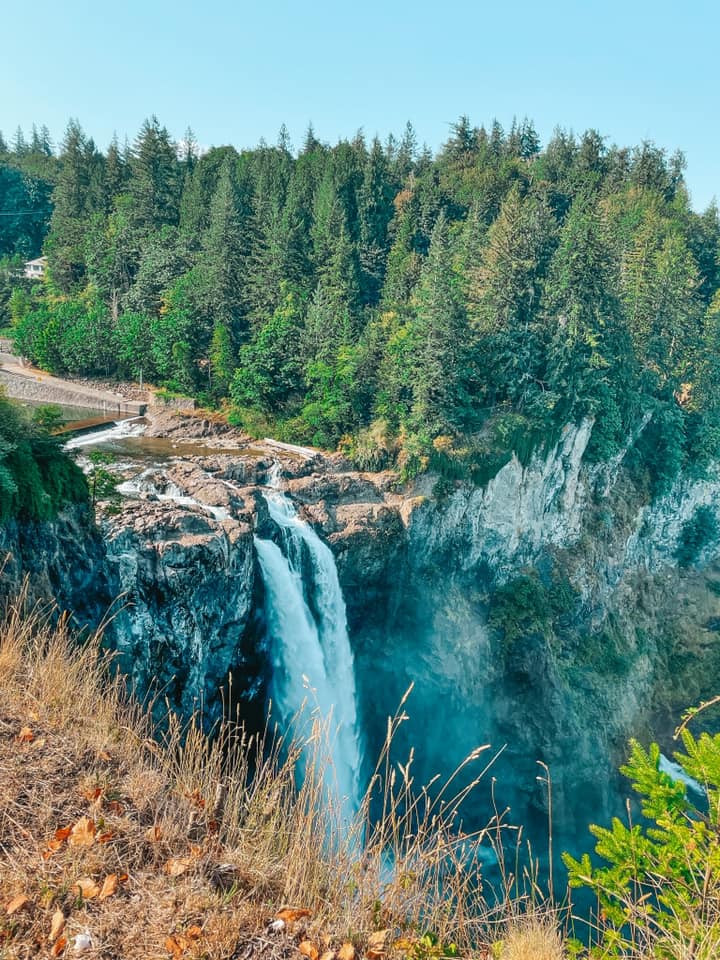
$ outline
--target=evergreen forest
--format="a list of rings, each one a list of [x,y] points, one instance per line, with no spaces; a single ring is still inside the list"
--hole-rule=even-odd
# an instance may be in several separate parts
[[[20,354],[53,373],[146,381],[220,411],[252,434],[342,450],[364,469],[398,466],[406,477],[434,468],[448,484],[463,476],[483,483],[515,452],[524,462],[537,448],[554,442],[565,423],[595,420],[588,456],[601,462],[633,447],[627,461],[652,496],[666,490],[680,471],[701,472],[720,452],[720,222],[717,207],[694,212],[683,177],[684,159],[646,142],[632,148],[611,145],[594,129],[579,136],[559,129],[544,146],[530,121],[479,128],[461,116],[437,153],[419,146],[410,124],[401,136],[369,140],[362,134],[329,146],[309,129],[299,150],[292,147],[284,127],[275,144],[240,150],[228,145],[200,152],[190,131],[178,144],[155,117],[146,121],[133,143],[101,150],[74,120],[56,149],[44,127],[0,143],[0,321]],[[48,271],[42,281],[22,280],[22,260],[46,254]]]

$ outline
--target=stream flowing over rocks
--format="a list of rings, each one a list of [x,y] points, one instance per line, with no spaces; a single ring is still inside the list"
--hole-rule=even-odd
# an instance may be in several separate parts
[[[141,695],[151,688],[185,714],[201,707],[208,722],[219,715],[222,698],[258,728],[272,696],[276,719],[285,725],[309,688],[321,710],[332,711],[342,730],[336,744],[339,788],[355,804],[383,742],[387,719],[413,683],[396,759],[414,745],[417,782],[449,772],[478,744],[503,751],[466,811],[467,827],[480,827],[491,817],[491,777],[499,809],[510,806],[508,821],[525,825],[541,858],[546,844],[547,791],[537,761],[547,764],[552,775],[555,843],[575,851],[588,847],[587,823],[623,813],[626,788],[616,773],[630,736],[657,737],[671,753],[669,734],[684,707],[717,692],[720,680],[717,632],[720,627],[720,543],[706,542],[693,564],[681,570],[675,556],[684,531],[700,506],[720,512],[720,471],[695,481],[681,478],[667,495],[649,505],[629,479],[621,457],[604,466],[584,462],[593,421],[567,426],[554,449],[523,466],[514,456],[483,488],[461,483],[439,496],[431,475],[403,485],[395,473],[360,473],[340,457],[265,442],[251,443],[209,423],[173,420],[136,437],[115,436],[121,499],[99,505],[97,535],[86,518],[61,517],[42,532],[6,527],[0,549],[14,551],[18,573],[31,554],[38,582],[87,622],[119,595],[106,638],[119,652],[121,665]]]

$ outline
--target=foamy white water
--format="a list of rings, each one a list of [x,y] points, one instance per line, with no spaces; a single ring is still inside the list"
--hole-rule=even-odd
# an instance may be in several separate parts
[[[169,482],[162,488],[158,487],[152,479],[158,470],[151,468],[133,478],[119,484],[116,489],[121,495],[130,497],[144,494],[152,494],[159,502],[174,502],[179,505],[199,509],[211,515],[217,520],[226,520],[231,516],[225,508],[205,504],[187,495],[173,482]]]
[[[138,423],[138,418],[134,417],[115,422],[113,426],[108,429],[86,433],[73,438],[63,445],[65,450],[71,450],[127,437],[140,436],[145,432],[146,424]]]
[[[347,631],[346,610],[332,552],[311,527],[299,518],[292,503],[279,489],[279,470],[274,470],[269,479],[274,488],[265,493],[269,514],[281,533],[282,548],[270,540],[254,539],[267,596],[266,611],[273,661],[272,698],[285,724],[301,709],[304,701],[315,702],[322,716],[331,718],[332,740],[332,757],[337,790],[352,808],[345,811],[352,815],[359,807],[359,781],[362,751],[357,711],[353,656]],[[303,578],[304,568],[310,575],[306,583]]]

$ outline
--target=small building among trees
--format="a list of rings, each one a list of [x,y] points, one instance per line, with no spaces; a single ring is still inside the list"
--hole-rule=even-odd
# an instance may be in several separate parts
[[[44,276],[47,262],[47,258],[44,256],[24,262],[24,277],[31,279],[40,279]]]

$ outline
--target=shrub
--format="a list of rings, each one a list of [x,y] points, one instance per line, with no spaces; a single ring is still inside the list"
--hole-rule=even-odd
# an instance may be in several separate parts
[[[697,507],[692,517],[684,523],[675,552],[676,559],[681,567],[686,568],[696,563],[706,546],[718,538],[720,530],[715,512],[707,504]]]
[[[597,840],[595,851],[606,863],[596,867],[587,853],[579,861],[564,853],[571,887],[588,887],[597,897],[601,906],[597,946],[590,950],[591,957],[651,957],[661,960],[692,957],[696,960],[714,960],[720,953],[720,736],[704,733],[697,739],[685,728],[680,729],[686,753],[674,755],[681,767],[676,778],[661,770],[660,746],[652,743],[647,751],[636,741],[632,741],[629,762],[621,769],[641,798],[642,813],[649,822],[626,825],[616,818],[609,829],[594,825],[589,828]]]
[[[523,575],[515,578],[497,589],[492,598],[488,621],[491,627],[503,631],[506,645],[511,645],[523,635],[536,632],[545,633],[549,627],[552,615],[552,608],[548,592],[536,575]]]

